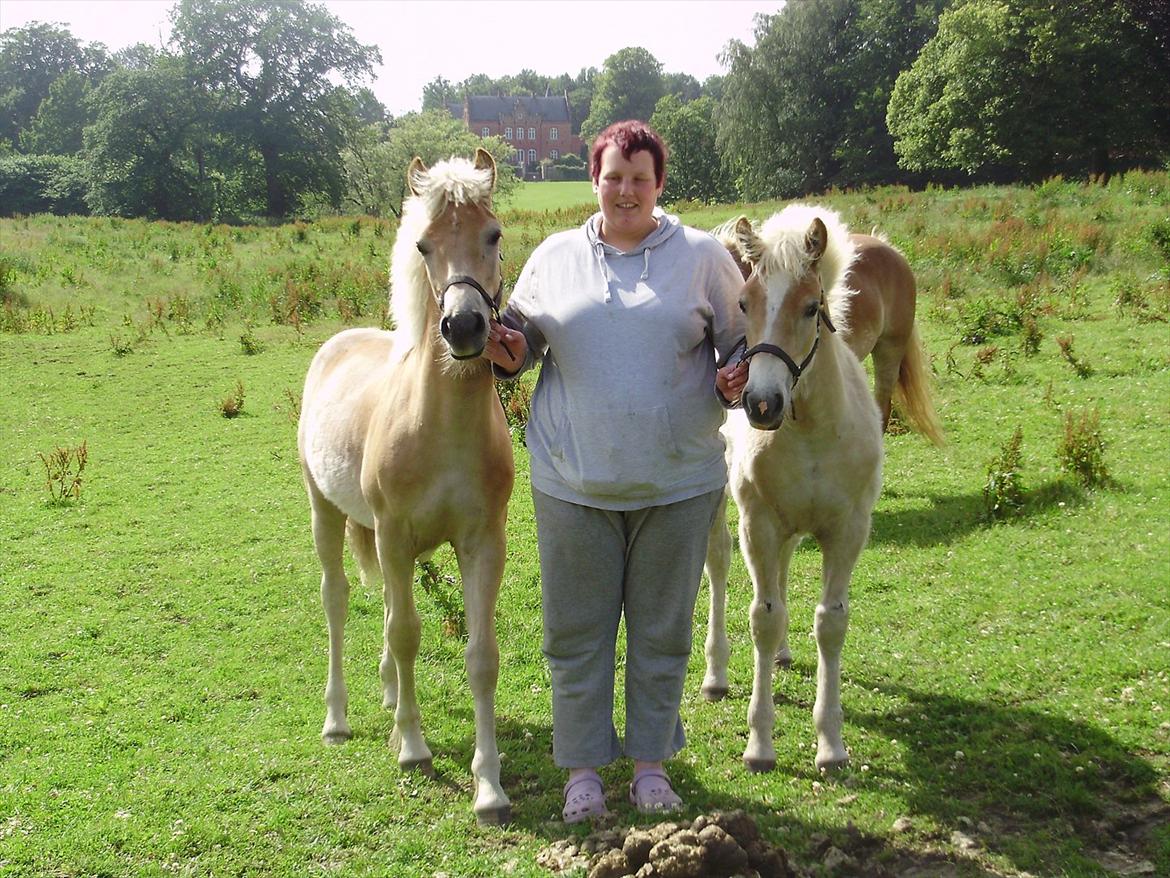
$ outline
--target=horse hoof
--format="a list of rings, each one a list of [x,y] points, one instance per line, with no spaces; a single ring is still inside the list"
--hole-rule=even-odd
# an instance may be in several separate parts
[[[774,770],[776,763],[775,759],[759,759],[744,757],[743,762],[748,771],[752,773],[762,773]]]
[[[782,670],[789,670],[792,665],[792,661],[791,657],[780,657],[778,656],[775,661],[775,665]]]
[[[505,805],[498,808],[493,808],[481,813],[476,813],[477,823],[480,826],[503,826],[509,824],[512,819],[512,810],[510,805]]]
[[[406,772],[418,772],[429,778],[433,778],[436,776],[431,757],[426,759],[411,760],[400,762],[400,768]]]
[[[849,756],[823,760],[817,759],[816,766],[819,771],[823,773],[830,773],[844,768],[849,763]]]
[[[328,746],[336,746],[345,744],[351,739],[352,735],[351,730],[337,730],[329,732],[323,732],[321,736],[324,744]]]
[[[705,700],[712,702],[722,700],[727,696],[729,691],[728,687],[710,686],[705,686],[701,688],[701,693]]]

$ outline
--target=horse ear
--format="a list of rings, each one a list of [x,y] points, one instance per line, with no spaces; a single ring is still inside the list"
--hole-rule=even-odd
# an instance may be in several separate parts
[[[425,179],[428,169],[420,157],[416,155],[409,164],[406,174],[407,185],[412,194],[416,196],[420,195],[425,185]]]
[[[763,254],[764,248],[763,242],[756,233],[749,219],[742,215],[735,221],[734,232],[735,240],[744,261],[753,267],[758,264]]]
[[[496,164],[494,158],[491,153],[481,147],[477,147],[475,155],[474,166],[477,170],[488,170],[490,173],[490,188],[494,190],[496,181]]]
[[[808,254],[814,261],[819,260],[824,253],[827,246],[828,231],[824,223],[819,217],[814,217],[805,237],[805,247]]]

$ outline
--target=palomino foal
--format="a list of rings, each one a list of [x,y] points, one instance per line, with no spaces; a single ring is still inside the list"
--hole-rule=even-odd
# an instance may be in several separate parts
[[[740,542],[755,590],[749,616],[755,652],[754,680],[748,716],[749,738],[743,759],[750,771],[772,770],[776,759],[772,737],[775,714],[772,690],[773,662],[792,663],[788,645],[787,576],[793,552],[805,535],[811,534],[820,544],[823,562],[821,597],[815,612],[814,631],[818,649],[817,693],[814,708],[818,769],[841,765],[849,758],[841,736],[840,658],[848,621],[848,588],[854,566],[868,538],[872,510],[880,490],[883,451],[881,418],[859,361],[835,332],[829,313],[843,292],[841,282],[855,254],[845,230],[819,211],[796,204],[767,220],[758,234],[745,218],[736,225],[737,243],[752,269],[742,293],[741,306],[746,316],[749,375],[742,397],[743,410],[733,411],[724,429],[729,445],[730,490],[738,506]],[[719,516],[710,535],[707,569],[712,589],[704,695],[714,699],[726,695],[728,648],[724,614],[731,542],[724,517]]]
[[[904,255],[879,235],[849,234],[848,239],[855,255],[842,282],[843,292],[836,299],[831,317],[843,341],[859,360],[872,356],[874,379],[874,396],[881,411],[883,431],[890,421],[892,399],[897,401],[902,414],[912,426],[936,445],[943,445],[943,434],[931,396],[928,366],[915,320],[917,292],[915,276]],[[736,218],[718,227],[711,232],[731,253],[746,281],[752,269],[741,252],[736,229],[740,220]],[[818,207],[817,211],[829,224],[845,228],[838,215],[827,208]]]
[[[332,337],[314,357],[306,379],[298,436],[300,456],[311,505],[314,542],[323,570],[321,590],[329,630],[329,664],[323,737],[329,743],[350,738],[341,652],[350,589],[342,564],[346,533],[366,582],[382,582],[385,608],[383,653],[380,667],[384,706],[394,710],[400,766],[430,771],[432,756],[421,731],[414,668],[420,641],[420,621],[412,595],[414,561],[447,541],[453,546],[460,570],[469,635],[464,658],[474,702],[476,741],[472,769],[476,784],[474,812],[482,824],[508,821],[511,805],[500,784],[494,705],[499,659],[493,616],[504,565],[506,509],[514,479],[512,444],[487,360],[480,357],[502,288],[499,223],[490,209],[496,164],[482,148],[473,163],[455,158],[428,169],[415,157],[407,173],[410,192],[392,253],[390,302],[397,330],[351,329]]]

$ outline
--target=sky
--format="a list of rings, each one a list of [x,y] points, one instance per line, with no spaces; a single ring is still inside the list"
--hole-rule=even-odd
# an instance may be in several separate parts
[[[423,87],[439,75],[454,85],[478,72],[496,78],[530,69],[542,75],[576,74],[590,66],[602,69],[605,58],[628,46],[642,46],[662,64],[664,73],[689,73],[699,81],[724,72],[717,55],[732,38],[753,46],[754,15],[777,13],[784,0],[479,0],[324,0],[330,11],[350,28],[358,42],[379,46],[383,60],[370,87],[393,116],[420,109]],[[0,31],[37,21],[62,24],[82,43],[102,42],[111,52],[142,41],[157,47],[169,39],[169,14],[176,0],[0,0]]]

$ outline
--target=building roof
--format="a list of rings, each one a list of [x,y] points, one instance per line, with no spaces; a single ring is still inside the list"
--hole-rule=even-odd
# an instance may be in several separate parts
[[[467,98],[470,122],[497,121],[503,116],[511,116],[518,106],[527,114],[540,117],[547,122],[570,123],[568,101],[564,96],[548,97],[516,96],[488,96],[474,95]],[[447,104],[450,113],[456,118],[463,119],[463,102]]]

